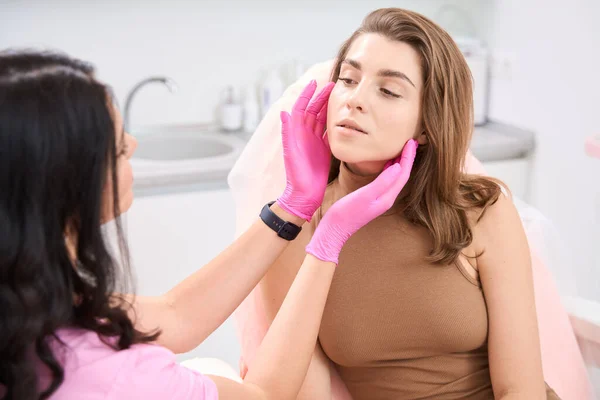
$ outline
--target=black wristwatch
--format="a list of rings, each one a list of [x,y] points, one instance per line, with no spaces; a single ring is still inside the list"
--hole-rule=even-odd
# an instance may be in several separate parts
[[[302,228],[290,222],[285,221],[276,215],[269,207],[276,202],[272,201],[264,206],[261,211],[260,216],[263,222],[278,234],[278,236],[286,240],[290,241],[296,238]]]

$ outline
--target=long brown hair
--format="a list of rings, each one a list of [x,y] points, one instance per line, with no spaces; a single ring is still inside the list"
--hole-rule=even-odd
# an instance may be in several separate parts
[[[420,56],[424,82],[422,97],[422,123],[428,139],[428,144],[419,147],[408,186],[401,194],[404,212],[408,219],[427,228],[433,237],[433,247],[429,260],[440,265],[454,262],[462,250],[472,243],[473,235],[467,212],[471,210],[478,210],[480,219],[487,207],[494,203],[500,195],[502,183],[496,179],[464,174],[463,168],[473,129],[473,88],[470,70],[461,52],[448,33],[427,18],[417,13],[397,8],[384,8],[372,12],[363,21],[361,25],[341,47],[338,53],[332,74],[332,81],[337,81],[342,63],[355,39],[364,33],[376,33],[394,41],[404,42],[412,46]],[[339,176],[340,161],[332,156],[329,183]]]

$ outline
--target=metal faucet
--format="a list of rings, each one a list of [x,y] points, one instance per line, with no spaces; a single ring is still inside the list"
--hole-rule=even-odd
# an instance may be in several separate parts
[[[131,104],[136,93],[140,89],[145,85],[149,83],[156,82],[161,83],[167,87],[171,93],[175,92],[177,89],[177,84],[170,78],[162,76],[158,76],[154,77],[150,77],[143,80],[136,84],[129,92],[126,98],[123,116],[123,125],[125,131],[129,132],[130,124],[129,118]]]

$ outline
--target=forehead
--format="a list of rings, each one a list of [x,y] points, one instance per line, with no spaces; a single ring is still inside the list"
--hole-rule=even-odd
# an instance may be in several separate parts
[[[404,42],[396,41],[391,40],[381,35],[373,33],[368,33],[361,35],[353,41],[347,53],[346,58],[352,59],[360,63],[365,73],[377,73],[379,70],[386,69],[399,71],[407,75],[415,84],[422,81],[421,60],[419,55],[415,49],[410,45]]]

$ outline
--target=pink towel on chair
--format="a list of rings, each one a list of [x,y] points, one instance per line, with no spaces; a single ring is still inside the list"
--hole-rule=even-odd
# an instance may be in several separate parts
[[[568,314],[560,300],[559,294],[553,278],[534,249],[531,249],[535,297],[542,355],[542,361],[545,380],[563,400],[593,399],[592,389],[583,358],[573,331]]]
[[[285,182],[284,169],[281,154],[281,144],[279,118],[279,110],[289,110],[304,86],[310,79],[316,79],[321,88],[328,80],[332,65],[330,61],[312,67],[304,76],[286,90],[285,94],[269,111],[254,134],[229,176],[229,183],[236,201],[237,223],[237,231],[238,235],[245,230],[254,219],[256,212],[266,201],[273,200],[283,189]],[[592,399],[591,388],[586,369],[566,311],[562,305],[558,291],[548,269],[532,248],[532,257],[535,295],[538,317],[544,375],[547,382],[563,400],[583,400]],[[243,377],[247,365],[251,365],[256,351],[266,333],[269,324],[265,316],[260,297],[253,291],[235,313],[242,351],[240,367]],[[351,398],[341,379],[332,368],[333,400],[345,400]],[[469,173],[486,175],[481,163],[469,152],[467,155],[465,168]]]

